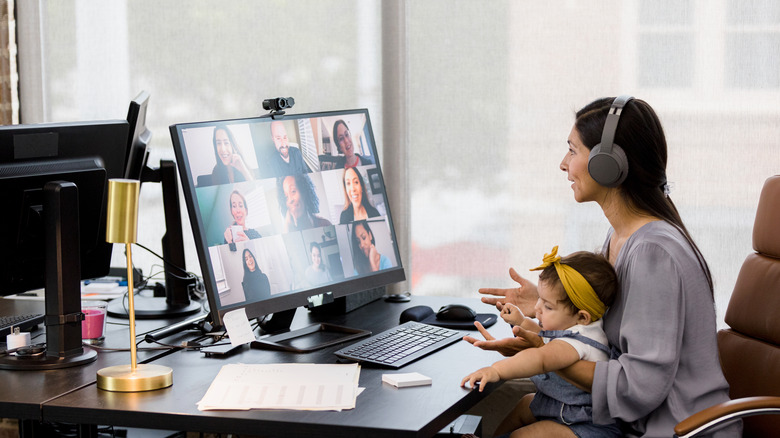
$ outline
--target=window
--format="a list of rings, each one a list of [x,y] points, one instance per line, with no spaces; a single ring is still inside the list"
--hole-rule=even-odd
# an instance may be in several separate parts
[[[407,268],[413,294],[477,296],[477,287],[514,285],[506,273],[510,265],[534,281],[536,273],[527,272],[557,243],[561,253],[600,248],[609,226],[597,205],[574,203],[565,176],[558,170],[575,111],[597,97],[630,93],[647,101],[660,113],[670,147],[668,176],[675,185],[671,195],[714,272],[720,325],[740,265],[751,249],[750,233],[760,188],[767,177],[780,171],[776,129],[780,121],[780,6],[772,0],[641,0],[596,2],[428,1],[303,0],[294,2],[118,1],[26,1],[18,19],[30,4],[39,4],[37,27],[41,41],[40,72],[42,96],[23,100],[23,115],[51,121],[125,117],[128,101],[143,88],[151,93],[149,123],[154,134],[152,163],[172,156],[167,126],[177,122],[244,117],[260,113],[263,98],[291,95],[297,101],[292,113],[367,106],[377,135],[385,173],[403,167],[408,190],[389,195],[408,203],[411,261]],[[154,244],[162,236],[159,188],[143,188],[139,241]],[[138,254],[137,261],[145,268],[157,261]],[[390,105],[400,109],[401,116],[385,112]],[[398,77],[386,77],[394,69],[401,71]],[[187,261],[190,269],[198,267],[195,259]],[[395,218],[406,216],[393,208]],[[21,75],[29,82],[37,75]]]

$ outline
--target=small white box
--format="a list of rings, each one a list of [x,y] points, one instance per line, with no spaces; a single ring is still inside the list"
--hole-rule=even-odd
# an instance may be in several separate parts
[[[417,372],[412,373],[384,374],[382,376],[382,381],[399,388],[404,387],[432,385],[432,379]]]

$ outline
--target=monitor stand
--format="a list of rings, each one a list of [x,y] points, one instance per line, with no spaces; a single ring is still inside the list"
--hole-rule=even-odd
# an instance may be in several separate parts
[[[81,310],[81,259],[72,255],[80,253],[79,218],[74,212],[78,212],[78,189],[75,184],[62,181],[48,182],[43,189],[43,211],[45,262],[45,306],[46,346],[33,346],[18,350],[16,354],[0,357],[0,369],[17,370],[37,370],[56,369],[77,366],[95,361],[97,357],[96,350],[83,350],[81,326],[84,316]]]
[[[162,288],[156,288],[154,296],[139,295],[134,296],[135,319],[155,319],[176,318],[198,313],[201,309],[201,304],[190,300],[189,291],[197,284],[197,278],[181,269],[186,266],[178,188],[175,162],[168,160],[161,160],[159,169],[152,169],[145,167],[142,176],[142,182],[158,182],[162,183],[163,203],[165,216],[166,232],[162,239],[162,251],[165,262],[164,273],[165,277],[164,294]],[[128,318],[128,304],[126,296],[112,300],[109,304],[107,313],[111,316],[121,318]]]
[[[276,350],[301,353],[306,353],[337,344],[354,340],[371,335],[370,331],[357,329],[326,323],[315,324],[294,330],[289,330],[297,308],[284,311],[274,313],[269,320],[260,323],[260,328],[263,333],[272,335],[250,343],[252,348]],[[343,314],[379,299],[385,295],[385,287],[379,287],[335,299],[331,298],[323,300],[323,304],[311,306],[307,306],[311,313],[317,315],[332,315]]]

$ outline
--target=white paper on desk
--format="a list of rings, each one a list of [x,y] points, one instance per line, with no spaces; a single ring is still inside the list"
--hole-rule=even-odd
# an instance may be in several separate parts
[[[360,368],[358,364],[229,364],[222,367],[201,401],[197,402],[199,410],[289,409],[296,410],[332,410],[353,409],[356,401]]]
[[[223,322],[232,346],[236,347],[255,340],[255,337],[244,308],[240,308],[226,313],[223,316]]]

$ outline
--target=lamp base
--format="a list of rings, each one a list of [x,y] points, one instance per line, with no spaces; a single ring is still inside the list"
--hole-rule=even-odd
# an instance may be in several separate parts
[[[165,366],[150,364],[138,364],[135,371],[132,371],[130,364],[107,367],[102,369],[97,372],[97,387],[103,390],[119,392],[135,392],[155,390],[165,388],[172,385],[172,369]]]

